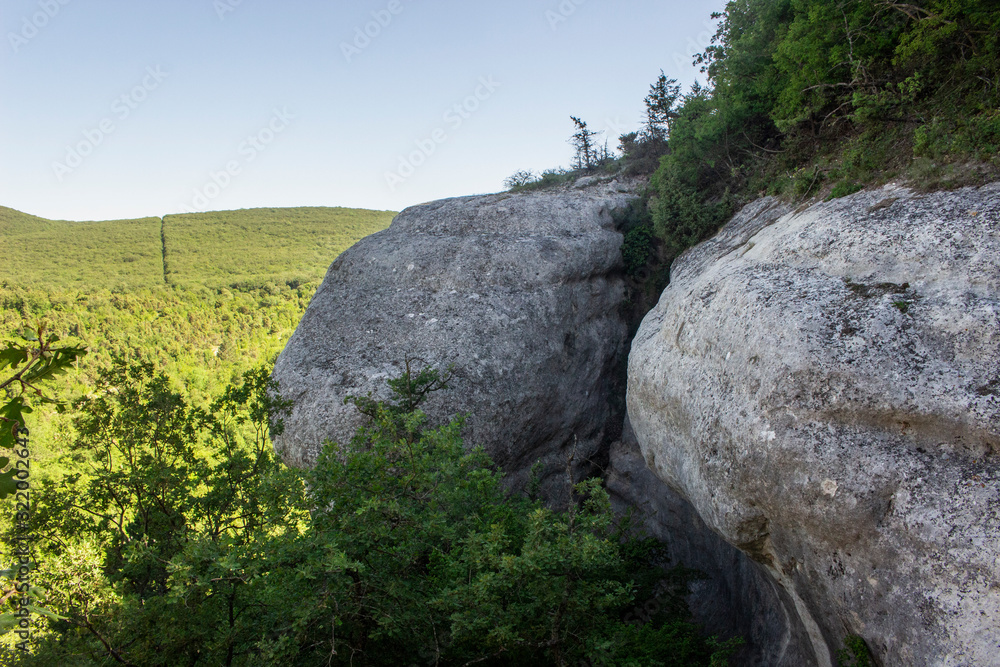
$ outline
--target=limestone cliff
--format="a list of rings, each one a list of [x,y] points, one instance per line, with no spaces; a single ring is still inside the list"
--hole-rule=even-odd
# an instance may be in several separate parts
[[[759,562],[793,603],[792,610],[809,634],[818,665],[829,665],[846,634],[861,635],[884,665],[1000,665],[1000,464],[1000,184],[981,188],[921,195],[893,185],[791,212],[766,199],[741,212],[715,239],[688,252],[673,264],[671,283],[638,331],[629,360],[628,411],[646,464],[655,475],[686,499],[713,530]]]

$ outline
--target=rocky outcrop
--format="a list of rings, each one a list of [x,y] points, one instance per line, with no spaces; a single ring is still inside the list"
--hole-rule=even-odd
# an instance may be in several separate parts
[[[343,399],[349,395],[386,395],[386,379],[400,374],[407,356],[442,368],[454,364],[456,375],[449,390],[434,394],[425,407],[433,419],[441,420],[457,413],[468,413],[465,442],[484,445],[515,485],[523,484],[534,462],[545,463],[542,493],[556,504],[566,496],[566,458],[572,455],[576,478],[603,471],[618,510],[635,507],[648,531],[668,544],[672,561],[701,571],[690,600],[697,618],[711,632],[726,638],[739,634],[748,640],[742,664],[799,667],[810,664],[801,649],[805,634],[760,566],[705,527],[692,507],[648,471],[628,430],[623,433],[627,331],[620,235],[609,214],[631,198],[625,188],[591,179],[568,190],[461,198],[430,203],[403,211],[388,229],[363,240],[336,259],[292,339],[279,358],[274,373],[283,395],[295,403],[275,444],[288,463],[306,467],[314,461],[324,440],[348,443],[362,419]]]
[[[400,375],[407,357],[442,369],[453,364],[456,373],[449,390],[432,395],[424,409],[436,421],[461,413],[469,415],[464,433],[467,443],[481,445],[504,467],[513,486],[522,484],[536,460],[546,464],[542,487],[554,495],[565,482],[566,457],[572,456],[578,477],[587,474],[609,442],[619,436],[624,408],[624,369],[627,329],[623,318],[622,235],[616,230],[610,211],[628,203],[628,189],[615,183],[594,185],[583,190],[477,196],[433,202],[404,210],[387,229],[361,241],[336,259],[273,371],[283,395],[295,402],[275,445],[288,464],[310,466],[325,439],[346,444],[362,421],[354,407],[343,403],[347,395],[387,396],[386,379]]]
[[[832,665],[846,635],[861,635],[883,665],[1000,665],[1000,467],[997,456],[1000,445],[1000,185],[923,196],[892,185],[792,212],[764,199],[742,212],[714,239],[675,261],[669,286],[636,335],[629,360],[628,411],[645,463],[658,479],[688,501],[712,530],[754,559],[773,580],[808,637],[816,665]]]

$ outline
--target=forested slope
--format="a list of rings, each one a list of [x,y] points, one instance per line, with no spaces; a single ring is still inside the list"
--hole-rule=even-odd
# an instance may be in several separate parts
[[[161,218],[90,222],[53,221],[19,212],[10,208],[0,207],[0,238],[3,244],[3,260],[0,264],[0,282],[27,286],[90,291],[115,287],[151,287],[162,283]]]
[[[57,392],[67,399],[87,392],[98,370],[109,368],[113,358],[149,362],[166,371],[186,396],[202,401],[231,377],[272,358],[290,336],[330,262],[354,242],[389,225],[394,212],[336,208],[258,209],[100,222],[53,221],[0,207],[0,241],[5,249],[0,267],[0,331],[5,338],[26,326],[44,325],[49,332],[88,348],[76,371],[61,379]],[[40,454],[60,446],[50,435],[59,419],[40,418]]]

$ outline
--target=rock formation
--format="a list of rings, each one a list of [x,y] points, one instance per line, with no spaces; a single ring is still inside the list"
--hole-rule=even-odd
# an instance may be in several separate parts
[[[668,543],[672,559],[708,575],[694,584],[691,607],[710,632],[742,635],[750,642],[740,659],[745,666],[830,666],[848,634],[862,636],[883,665],[995,665],[1000,617],[1000,529],[997,452],[1000,428],[1000,185],[929,196],[890,186],[793,211],[769,198],[747,207],[714,238],[681,256],[672,268],[670,285],[638,331],[629,361],[628,410],[632,426],[622,426],[623,356],[628,345],[619,234],[610,215],[631,196],[617,186],[590,182],[586,187],[544,192],[470,197],[423,204],[401,213],[388,230],[367,238],[336,260],[274,371],[284,395],[296,402],[276,445],[289,464],[311,465],[324,439],[346,444],[361,421],[346,395],[386,395],[385,379],[400,374],[406,358],[457,371],[450,390],[434,395],[426,407],[433,420],[467,412],[466,441],[483,445],[519,487],[536,461],[544,463],[543,491],[552,499],[566,497],[566,458],[572,455],[575,478],[603,470],[616,507],[638,509],[648,530]]]
[[[861,635],[883,665],[1000,665],[1000,464],[1000,183],[988,187],[922,195],[892,185],[792,212],[766,199],[744,210],[715,239],[689,251],[674,263],[669,286],[634,338],[629,364],[628,413],[647,467],[688,502],[712,530],[750,556],[774,579],[810,641],[817,665],[830,666],[846,635]]]
[[[295,401],[276,446],[288,464],[310,466],[325,439],[347,444],[361,421],[355,407],[343,403],[347,395],[387,396],[386,379],[400,375],[407,357],[442,369],[454,364],[456,375],[449,390],[433,395],[424,408],[433,419],[442,420],[461,412],[467,414],[465,442],[482,446],[503,466],[515,487],[525,482],[532,465],[540,459],[545,466],[542,489],[566,487],[566,457],[572,456],[578,479],[590,472],[593,461],[619,433],[624,412],[624,366],[627,330],[621,311],[624,294],[620,235],[610,213],[630,199],[626,189],[613,182],[575,191],[488,195],[438,201],[407,209],[385,230],[361,241],[334,261],[298,328],[278,360],[274,373],[283,395]]]

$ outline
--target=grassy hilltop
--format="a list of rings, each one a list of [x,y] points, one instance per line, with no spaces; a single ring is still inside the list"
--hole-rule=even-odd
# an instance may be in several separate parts
[[[221,286],[236,286],[269,282],[301,283],[314,282],[322,278],[332,259],[363,237],[385,228],[395,214],[391,212],[338,208],[296,208],[292,209],[256,209],[168,216],[162,221],[166,251],[166,280],[172,284]]]

